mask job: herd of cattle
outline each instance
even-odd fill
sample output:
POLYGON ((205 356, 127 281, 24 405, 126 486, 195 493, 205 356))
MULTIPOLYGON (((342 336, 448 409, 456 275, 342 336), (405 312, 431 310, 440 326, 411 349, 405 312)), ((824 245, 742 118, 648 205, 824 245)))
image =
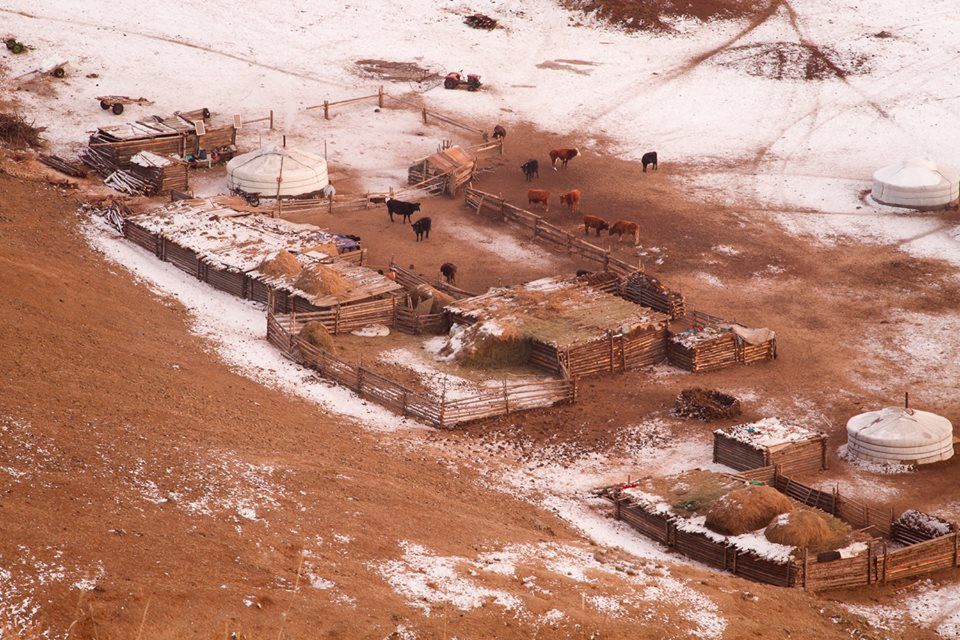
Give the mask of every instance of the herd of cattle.
MULTIPOLYGON (((598 216, 584 215, 583 220, 584 235, 589 235, 592 229, 599 238, 602 231, 608 231, 609 236, 618 236, 618 241, 622 242, 624 236, 632 237, 634 245, 639 245, 639 226, 635 221, 619 220, 611 224, 598 216)), ((401 216, 401 222, 411 222, 413 214, 421 210, 420 202, 407 202, 391 198, 386 201, 389 218, 392 223, 395 215, 401 216)), ((579 148, 558 148, 550 150, 549 155, 552 168, 557 172, 559 162, 561 168, 566 168, 570 161, 580 155, 579 148)), ((569 212, 578 213, 582 193, 579 189, 572 189, 559 195, 559 202, 568 207, 569 212)), ((549 211, 550 192, 543 189, 528 189, 528 206, 542 205, 545 211, 549 211)), ((430 217, 422 217, 411 224, 418 242, 429 238, 432 222, 430 217)), ((539 177, 539 161, 531 158, 520 166, 525 178, 529 182, 539 177)), ((654 170, 658 169, 657 151, 651 151, 643 154, 641 162, 645 173, 650 166, 654 170)), ((446 271, 442 271, 442 275, 448 282, 452 282, 456 272, 456 266, 451 263, 445 263, 446 271)), ((506 137, 506 131, 498 124, 494 132, 494 137, 501 138, 506 137)))

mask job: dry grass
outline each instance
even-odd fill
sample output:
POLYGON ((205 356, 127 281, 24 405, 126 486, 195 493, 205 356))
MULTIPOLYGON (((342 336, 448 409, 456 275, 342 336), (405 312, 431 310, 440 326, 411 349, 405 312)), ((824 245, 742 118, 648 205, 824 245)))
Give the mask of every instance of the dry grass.
POLYGON ((730 492, 718 499, 707 511, 705 525, 709 528, 725 535, 740 535, 765 527, 778 515, 792 511, 795 505, 790 499, 770 486, 748 486, 730 492))
POLYGON ((630 30, 673 31, 672 20, 678 18, 691 17, 704 21, 719 19, 735 19, 755 16, 761 13, 770 5, 770 1, 758 0, 567 0, 567 6, 578 9, 610 23, 630 30))
POLYGON ((350 286, 348 282, 341 274, 331 267, 321 264, 314 264, 302 270, 295 282, 295 287, 314 297, 342 294, 349 290, 350 286))
POLYGON ((313 321, 306 323, 299 333, 298 336, 311 345, 332 353, 334 350, 334 344, 332 336, 326 328, 321 322, 313 321))
POLYGON ((36 127, 26 121, 20 114, 12 113, 0 113, 0 141, 13 148, 20 149, 29 147, 34 148, 41 146, 43 142, 40 135, 46 128, 42 127, 36 127))
POLYGON ((652 480, 656 493, 664 498, 678 515, 687 516, 702 514, 717 500, 732 490, 742 486, 741 482, 724 475, 697 469, 688 471, 671 478, 656 479, 652 480))
POLYGON ((851 527, 842 521, 826 513, 807 508, 800 508, 789 512, 769 523, 765 530, 765 537, 772 542, 795 547, 799 549, 806 548, 813 552, 820 552, 838 549, 846 545, 851 535, 851 527))
POLYGON ((302 269, 301 265, 293 254, 285 250, 281 250, 274 256, 265 260, 259 265, 258 270, 266 276, 273 278, 284 277, 293 278, 299 275, 302 269))

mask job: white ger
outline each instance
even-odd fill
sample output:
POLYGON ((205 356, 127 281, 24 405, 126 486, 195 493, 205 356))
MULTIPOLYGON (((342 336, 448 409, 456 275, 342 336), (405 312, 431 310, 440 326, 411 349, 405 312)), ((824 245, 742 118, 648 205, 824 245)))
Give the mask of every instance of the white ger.
POLYGON ((871 461, 921 465, 946 460, 953 456, 953 427, 949 420, 934 413, 901 407, 888 407, 880 410, 864 413, 853 417, 847 422, 848 452, 859 457, 871 461))
POLYGON ((930 209, 943 207, 957 200, 960 195, 960 171, 952 167, 939 164, 927 158, 913 158, 878 169, 873 175, 872 199, 880 203, 895 206, 917 209, 930 209))
POLYGON ((236 156, 227 163, 227 185, 230 190, 260 197, 293 197, 314 194, 319 195, 329 184, 327 164, 324 158, 310 152, 278 146, 268 146, 236 156))

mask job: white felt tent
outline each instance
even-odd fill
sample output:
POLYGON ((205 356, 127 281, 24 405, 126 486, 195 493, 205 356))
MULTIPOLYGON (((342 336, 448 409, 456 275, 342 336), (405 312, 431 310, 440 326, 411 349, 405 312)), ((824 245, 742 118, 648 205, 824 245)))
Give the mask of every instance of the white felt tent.
POLYGON ((227 163, 227 183, 230 190, 267 197, 291 197, 317 193, 329 184, 326 160, 310 152, 271 145, 235 157, 227 163), (278 178, 281 179, 278 192, 278 178))
POLYGON ((955 168, 939 164, 929 159, 915 158, 892 164, 877 170, 873 175, 872 198, 883 204, 921 209, 942 207, 960 198, 960 173, 955 168))
POLYGON ((847 422, 848 450, 851 454, 872 461, 914 464, 925 464, 950 459, 953 455, 953 429, 950 421, 934 413, 899 407, 888 407, 877 411, 868 412, 853 417, 847 422))

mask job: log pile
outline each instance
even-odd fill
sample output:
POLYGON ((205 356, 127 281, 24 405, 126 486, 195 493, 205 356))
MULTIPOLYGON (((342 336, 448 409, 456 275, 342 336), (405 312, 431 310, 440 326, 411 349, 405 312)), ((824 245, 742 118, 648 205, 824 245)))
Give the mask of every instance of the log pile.
POLYGON ((491 30, 495 29, 497 26, 497 20, 483 14, 477 13, 466 17, 464 21, 470 27, 478 29, 491 30))
POLYGON ((656 278, 640 272, 636 272, 627 277, 624 287, 623 296, 637 303, 654 309, 666 314, 675 319, 684 315, 685 309, 685 302, 683 296, 679 292, 668 289, 656 278))
POLYGON ((189 190, 188 177, 188 164, 173 156, 169 157, 162 157, 147 151, 142 151, 131 158, 129 173, 151 185, 149 194, 163 194, 168 193, 172 190, 185 191, 189 190))
POLYGON ((696 387, 682 390, 675 400, 674 413, 679 416, 706 421, 729 419, 741 414, 741 406, 739 400, 733 396, 716 390, 696 387))
POLYGON ((113 188, 116 190, 129 195, 146 195, 152 192, 152 187, 151 183, 129 171, 118 169, 107 176, 104 180, 104 184, 113 188))
POLYGON ((87 174, 86 170, 81 166, 55 155, 40 154, 38 160, 42 163, 66 175, 77 178, 85 178, 87 174))

